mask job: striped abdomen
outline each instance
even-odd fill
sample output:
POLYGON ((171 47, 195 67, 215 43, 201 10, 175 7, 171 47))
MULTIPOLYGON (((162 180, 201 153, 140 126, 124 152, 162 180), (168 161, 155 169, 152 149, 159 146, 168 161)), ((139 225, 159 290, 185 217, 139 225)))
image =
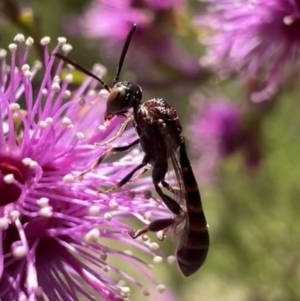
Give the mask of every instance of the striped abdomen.
POLYGON ((186 237, 184 242, 180 244, 176 252, 178 264, 184 276, 189 276, 198 270, 204 262, 209 248, 209 236, 206 219, 203 211, 199 189, 187 154, 184 138, 182 136, 179 149, 180 164, 182 173, 183 181, 185 187, 186 209, 187 220, 186 225, 186 237))

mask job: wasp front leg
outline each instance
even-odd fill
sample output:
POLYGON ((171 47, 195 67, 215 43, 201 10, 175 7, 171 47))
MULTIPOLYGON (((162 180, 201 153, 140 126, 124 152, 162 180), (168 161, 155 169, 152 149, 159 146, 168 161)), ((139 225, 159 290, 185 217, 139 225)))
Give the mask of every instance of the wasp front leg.
POLYGON ((128 150, 139 143, 139 141, 141 140, 137 139, 128 145, 120 147, 113 147, 109 149, 108 149, 98 158, 96 162, 92 164, 92 166, 78 175, 78 177, 82 179, 84 175, 90 172, 98 167, 107 156, 114 153, 123 152, 128 150))
POLYGON ((111 143, 117 139, 118 138, 122 137, 122 136, 130 122, 133 121, 133 116, 128 116, 124 123, 121 126, 117 133, 107 141, 103 143, 94 143, 99 146, 107 145, 111 143))
POLYGON ((150 159, 151 158, 147 155, 145 155, 143 160, 142 163, 141 163, 131 171, 115 186, 105 191, 99 190, 99 192, 106 193, 110 193, 120 188, 131 180, 133 176, 136 172, 144 167, 149 163, 150 159))

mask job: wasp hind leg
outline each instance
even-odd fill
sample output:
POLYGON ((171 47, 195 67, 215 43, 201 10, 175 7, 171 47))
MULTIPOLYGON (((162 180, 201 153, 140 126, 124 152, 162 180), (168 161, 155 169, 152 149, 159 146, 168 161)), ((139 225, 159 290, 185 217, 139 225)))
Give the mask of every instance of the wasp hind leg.
POLYGON ((168 230, 170 226, 172 226, 174 222, 174 218, 166 218, 164 219, 158 219, 153 221, 148 225, 145 227, 138 230, 131 229, 131 231, 129 231, 129 235, 133 238, 135 239, 148 232, 156 232, 163 231, 162 236, 159 240, 163 241, 168 230))
MULTIPOLYGON (((152 174, 152 178, 156 191, 162 200, 168 208, 173 214, 177 215, 181 212, 181 208, 179 204, 172 198, 163 192, 159 185, 160 182, 161 184, 164 180, 168 167, 167 163, 161 163, 157 164, 154 164, 152 174)), ((167 187, 170 187, 169 183, 167 187)))

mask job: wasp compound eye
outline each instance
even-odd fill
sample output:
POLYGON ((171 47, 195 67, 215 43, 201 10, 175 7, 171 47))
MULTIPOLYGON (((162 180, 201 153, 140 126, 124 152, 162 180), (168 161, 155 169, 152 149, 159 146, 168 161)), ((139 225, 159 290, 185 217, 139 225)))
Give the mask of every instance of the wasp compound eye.
POLYGON ((104 115, 104 119, 107 120, 111 119, 114 115, 123 111, 125 110, 121 107, 123 106, 126 95, 126 92, 124 88, 122 87, 114 87, 111 91, 108 97, 106 105, 106 111, 104 115))
POLYGON ((141 87, 136 84, 126 81, 120 82, 115 85, 111 91, 108 97, 106 110, 104 118, 105 120, 110 119, 115 115, 126 112, 128 109, 133 108, 139 105, 141 101, 142 97, 142 91, 141 87))

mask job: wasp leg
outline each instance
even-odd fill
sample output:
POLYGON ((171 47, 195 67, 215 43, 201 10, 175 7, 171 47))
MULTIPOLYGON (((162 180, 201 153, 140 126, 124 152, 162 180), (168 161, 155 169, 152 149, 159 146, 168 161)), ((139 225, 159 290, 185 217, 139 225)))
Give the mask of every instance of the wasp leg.
POLYGON ((133 120, 133 116, 129 116, 124 122, 121 126, 119 130, 118 131, 115 136, 112 137, 107 141, 103 143, 95 143, 96 145, 101 146, 109 144, 116 140, 118 138, 120 138, 125 131, 130 122, 133 120))
POLYGON ((134 145, 138 144, 140 140, 138 139, 137 139, 128 145, 120 147, 113 147, 109 149, 108 149, 103 153, 91 167, 79 174, 78 177, 81 178, 86 174, 91 171, 97 168, 108 155, 114 153, 126 151, 133 147, 134 145))
POLYGON ((168 167, 167 163, 160 163, 158 164, 154 164, 152 172, 152 179, 157 193, 158 193, 162 200, 171 212, 177 215, 180 213, 181 209, 180 205, 172 198, 169 196, 163 193, 163 192, 159 185, 164 179, 168 169, 168 167))
POLYGON ((170 226, 173 225, 174 221, 174 218, 167 218, 165 219, 158 219, 153 221, 148 225, 147 226, 136 231, 133 228, 129 233, 129 235, 134 239, 150 231, 151 232, 156 232, 163 231, 163 235, 161 239, 158 239, 162 241, 164 238, 170 226))
POLYGON ((131 179, 133 180, 139 178, 151 168, 149 167, 145 167, 141 172, 137 173, 135 177, 131 179))
POLYGON ((161 181, 162 186, 172 193, 175 194, 180 191, 180 188, 178 187, 171 186, 169 183, 164 180, 161 181))
MULTIPOLYGON (((141 163, 130 172, 115 186, 105 191, 98 190, 103 193, 108 193, 112 192, 118 188, 120 188, 127 183, 128 183, 133 176, 137 171, 145 166, 149 163, 150 159, 151 158, 147 155, 145 155, 143 159, 142 163, 141 163)), ((136 140, 139 141, 139 140, 140 139, 136 140)))
POLYGON ((129 173, 115 186, 105 191, 100 191, 103 193, 110 193, 117 189, 118 188, 120 188, 125 184, 130 181, 130 180, 136 172, 137 171, 145 166, 148 163, 141 163, 136 167, 129 173))
POLYGON ((128 116, 124 122, 121 126, 117 133, 107 141, 103 143, 96 143, 96 145, 106 145, 111 143, 117 139, 118 138, 122 137, 123 134, 127 128, 127 127, 132 120, 133 120, 133 116, 128 116))

